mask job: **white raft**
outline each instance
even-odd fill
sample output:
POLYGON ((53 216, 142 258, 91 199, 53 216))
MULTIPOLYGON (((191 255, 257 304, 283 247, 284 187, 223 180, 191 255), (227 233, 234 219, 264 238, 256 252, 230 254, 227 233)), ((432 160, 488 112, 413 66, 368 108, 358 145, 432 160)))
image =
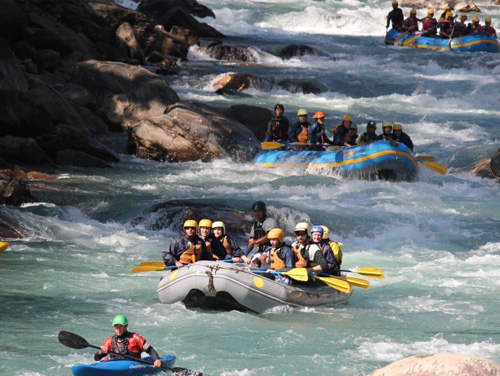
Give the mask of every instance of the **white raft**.
POLYGON ((162 304, 170 304, 182 302, 189 308, 215 309, 249 311, 260 313, 279 306, 302 307, 307 307, 347 303, 352 293, 352 289, 349 293, 341 292, 328 286, 321 282, 316 282, 312 286, 298 285, 285 285, 244 270, 246 266, 239 264, 229 264, 224 262, 208 261, 199 261, 176 270, 162 278, 157 289, 157 294, 162 304))

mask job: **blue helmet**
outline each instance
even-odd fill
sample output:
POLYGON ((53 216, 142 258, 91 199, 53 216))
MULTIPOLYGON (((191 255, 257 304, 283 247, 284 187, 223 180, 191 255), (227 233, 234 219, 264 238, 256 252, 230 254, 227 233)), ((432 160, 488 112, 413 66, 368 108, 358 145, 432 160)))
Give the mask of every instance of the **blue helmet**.
POLYGON ((322 226, 318 225, 314 225, 316 226, 312 226, 311 231, 311 235, 314 232, 320 232, 322 235, 324 231, 322 226))

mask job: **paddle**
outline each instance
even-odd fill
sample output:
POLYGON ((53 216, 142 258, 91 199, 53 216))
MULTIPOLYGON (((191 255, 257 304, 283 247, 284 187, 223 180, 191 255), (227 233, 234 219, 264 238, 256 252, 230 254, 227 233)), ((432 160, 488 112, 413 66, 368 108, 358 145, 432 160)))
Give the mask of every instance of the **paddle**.
POLYGON ((179 268, 175 265, 169 266, 162 266, 164 267, 158 266, 150 265, 148 266, 139 266, 135 267, 130 271, 133 273, 139 273, 155 271, 162 271, 166 270, 171 269, 173 270, 179 268))
MULTIPOLYGON (((367 290, 368 288, 369 290, 369 283, 367 280, 348 276, 344 276, 340 277, 334 276, 337 278, 346 281, 352 286, 367 290)), ((335 277, 324 273, 320 273, 321 276, 333 277, 335 277)))
POLYGON ((422 161, 433 162, 435 161, 435 157, 431 156, 420 155, 416 156, 415 157, 415 158, 422 161))
POLYGON ((329 286, 335 289, 345 293, 350 293, 350 286, 348 282, 338 277, 322 277, 314 275, 313 278, 319 280, 323 282, 329 286))
MULTIPOLYGON (((84 338, 73 333, 65 331, 60 331, 58 335, 58 339, 60 343, 67 347, 75 349, 83 349, 89 347, 94 348, 99 350, 100 347, 93 345, 89 344, 84 338)), ((184 368, 178 367, 174 367, 170 368, 162 365, 161 368, 163 368, 173 372, 177 375, 194 376, 202 376, 202 373, 184 368)), ((143 359, 137 358, 124 354, 119 354, 121 357, 149 365, 153 365, 153 363, 143 359)))
POLYGON ((409 38, 402 42, 402 45, 405 46, 411 46, 415 40, 422 36, 420 33, 419 35, 413 36, 409 38))
POLYGON ((9 242, 0 242, 0 253, 4 251, 9 246, 9 242))
POLYGON ((161 266, 165 266, 164 262, 162 261, 141 261, 138 266, 155 266, 159 267, 161 266))
MULTIPOLYGON (((308 281, 308 277, 309 277, 306 269, 304 268, 294 268, 289 271, 285 272, 272 271, 270 272, 271 274, 284 275, 288 276, 296 280, 301 281, 308 281)), ((261 274, 266 273, 266 271, 264 270, 257 270, 251 269, 250 271, 254 273, 261 274)))
POLYGON ((445 175, 447 171, 448 168, 446 166, 436 162, 428 162, 418 159, 417 160, 422 166, 440 174, 445 175))
POLYGON ((366 267, 367 268, 363 268, 356 270, 352 271, 350 270, 336 270, 342 272, 347 272, 360 274, 366 277, 372 278, 381 279, 384 277, 383 272, 382 270, 378 268, 374 268, 366 267))
MULTIPOLYGON (((451 43, 453 36, 456 24, 458 23, 456 22, 455 21, 450 35, 450 37, 448 43, 448 47, 451 51, 452 47, 451 49, 451 43)), ((456 17, 457 16, 453 17, 456 18, 456 17)))
POLYGON ((395 40, 397 42, 402 39, 402 38, 408 34, 409 30, 399 35, 395 40))
POLYGON ((261 145, 262 150, 269 150, 292 146, 309 146, 312 144, 305 142, 292 142, 287 145, 279 142, 274 142, 270 141, 268 142, 262 142, 261 145))

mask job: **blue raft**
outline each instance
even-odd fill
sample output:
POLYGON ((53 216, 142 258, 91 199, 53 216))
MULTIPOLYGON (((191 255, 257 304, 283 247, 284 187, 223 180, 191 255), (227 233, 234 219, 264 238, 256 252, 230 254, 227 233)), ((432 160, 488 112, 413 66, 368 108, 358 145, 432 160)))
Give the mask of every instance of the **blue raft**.
POLYGON ((387 32, 385 39, 385 45, 393 45, 397 43, 399 45, 424 49, 445 50, 449 50, 461 52, 479 52, 484 51, 494 53, 500 53, 500 45, 495 36, 483 34, 474 34, 457 37, 451 39, 451 43, 449 43, 449 39, 436 37, 424 36, 418 36, 414 34, 407 34, 398 39, 402 33, 394 29, 392 29, 387 32))
MULTIPOLYGON (((110 361, 103 361, 92 364, 77 364, 72 367, 72 372, 74 376, 105 376, 109 375, 118 376, 131 376, 148 375, 166 371, 169 371, 164 368, 155 368, 151 365, 131 360, 114 360, 110 361)), ((174 365, 176 358, 174 355, 168 355, 161 358, 163 366, 170 368, 174 365)), ((154 360, 150 357, 141 358, 152 363, 154 360)))
POLYGON ((303 166, 310 169, 328 169, 337 168, 342 174, 352 176, 364 178, 382 178, 408 180, 412 179, 418 172, 418 163, 413 153, 406 145, 399 143, 395 146, 391 145, 389 141, 380 140, 372 143, 334 150, 318 151, 270 150, 264 150, 258 153, 252 163, 269 167, 288 166, 298 167, 303 166))

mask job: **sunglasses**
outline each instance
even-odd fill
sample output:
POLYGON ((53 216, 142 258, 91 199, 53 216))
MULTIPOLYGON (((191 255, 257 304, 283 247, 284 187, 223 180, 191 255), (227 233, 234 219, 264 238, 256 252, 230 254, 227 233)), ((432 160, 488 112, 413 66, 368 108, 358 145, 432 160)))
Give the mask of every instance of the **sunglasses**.
POLYGON ((185 227, 185 229, 190 230, 188 229, 196 230, 196 227, 185 227))
POLYGON ((298 231, 294 233, 298 236, 307 236, 307 232, 303 231, 298 231))

